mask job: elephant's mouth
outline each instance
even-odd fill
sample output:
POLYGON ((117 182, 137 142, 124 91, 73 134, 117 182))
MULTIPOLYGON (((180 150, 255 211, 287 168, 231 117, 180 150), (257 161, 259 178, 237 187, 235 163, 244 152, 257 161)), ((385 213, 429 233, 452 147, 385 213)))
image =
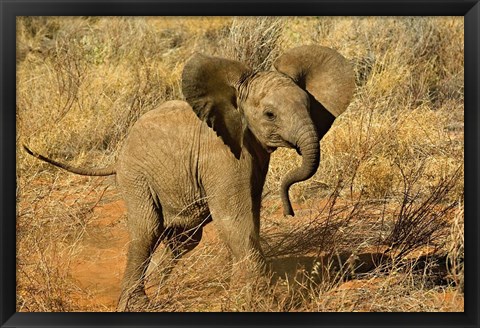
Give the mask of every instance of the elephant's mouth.
POLYGON ((277 135, 273 135, 269 137, 270 142, 267 146, 267 150, 268 152, 272 152, 278 148, 281 147, 287 148, 294 149, 300 154, 299 147, 295 144, 292 143, 287 140, 283 139, 281 136, 277 135))
POLYGON ((302 154, 300 147, 291 143, 287 141, 283 141, 280 145, 270 146, 266 146, 266 150, 268 153, 272 153, 279 147, 283 147, 293 149, 297 152, 297 154, 301 156, 302 154))

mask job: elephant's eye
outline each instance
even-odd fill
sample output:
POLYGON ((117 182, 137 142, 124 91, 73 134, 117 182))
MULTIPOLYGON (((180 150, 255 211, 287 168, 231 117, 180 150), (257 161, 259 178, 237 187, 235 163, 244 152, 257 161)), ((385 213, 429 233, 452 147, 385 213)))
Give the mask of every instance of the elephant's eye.
POLYGON ((272 111, 268 110, 264 112, 264 114, 268 120, 273 120, 275 119, 275 115, 272 111))

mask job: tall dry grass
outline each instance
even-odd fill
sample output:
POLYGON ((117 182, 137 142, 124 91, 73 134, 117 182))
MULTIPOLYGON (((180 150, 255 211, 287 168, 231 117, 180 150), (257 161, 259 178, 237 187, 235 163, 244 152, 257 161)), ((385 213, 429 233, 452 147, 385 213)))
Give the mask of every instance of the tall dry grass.
MULTIPOLYGON (((334 48, 351 60, 355 68, 357 88, 353 102, 321 142, 321 165, 314 178, 292 187, 291 193, 299 213, 293 221, 286 221, 277 213, 281 204, 277 196, 282 175, 299 163, 300 158, 293 150, 279 149, 273 154, 264 192, 262 214, 262 235, 265 251, 277 272, 271 292, 256 295, 256 282, 237 290, 231 286, 228 254, 217 240, 208 240, 185 261, 180 262, 165 285, 157 286, 154 273, 150 291, 153 301, 151 311, 463 311, 463 99, 463 17, 305 17, 263 18, 241 17, 20 17, 17 23, 17 145, 26 142, 34 149, 54 158, 83 166, 103 166, 114 161, 124 138, 139 116, 170 99, 182 99, 180 77, 184 62, 195 51, 241 60, 258 70, 268 69, 275 58, 285 50, 298 45, 316 43, 334 48)), ((103 311, 114 309, 95 301, 95 297, 71 278, 72 263, 81 258, 83 242, 93 230, 94 208, 99 204, 120 197, 113 192, 114 179, 77 177, 48 166, 28 156, 17 147, 17 310, 22 311, 103 311)))

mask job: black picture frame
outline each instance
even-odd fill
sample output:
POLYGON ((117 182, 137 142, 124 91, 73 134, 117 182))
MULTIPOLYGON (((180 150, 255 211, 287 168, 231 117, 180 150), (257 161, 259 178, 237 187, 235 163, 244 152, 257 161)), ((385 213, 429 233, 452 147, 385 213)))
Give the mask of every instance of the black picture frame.
POLYGON ((412 327, 478 327, 479 323, 479 273, 478 268, 480 243, 478 195, 479 178, 478 169, 480 154, 478 146, 479 134, 479 73, 480 5, 478 1, 438 0, 421 0, 417 1, 401 0, 390 1, 336 0, 325 1, 317 0, 261 0, 257 1, 249 0, 185 0, 145 1, 123 0, 116 1, 44 0, 16 1, 0 0, 1 19, 1 81, 0 96, 2 104, 0 126, 1 139, 0 178, 0 207, 2 215, 0 221, 0 246, 1 260, 0 283, 0 327, 145 327, 198 327, 203 326, 236 327, 250 326, 307 327, 319 326, 326 327, 387 327, 391 326, 412 327), (435 16, 439 15, 464 16, 465 22, 465 238, 466 243, 465 262, 465 311, 461 313, 147 313, 15 313, 16 286, 15 271, 16 166, 15 95, 15 22, 16 16, 49 16, 141 16, 145 15, 172 16, 231 16, 265 15, 270 16, 355 15, 400 16, 404 15, 435 16))

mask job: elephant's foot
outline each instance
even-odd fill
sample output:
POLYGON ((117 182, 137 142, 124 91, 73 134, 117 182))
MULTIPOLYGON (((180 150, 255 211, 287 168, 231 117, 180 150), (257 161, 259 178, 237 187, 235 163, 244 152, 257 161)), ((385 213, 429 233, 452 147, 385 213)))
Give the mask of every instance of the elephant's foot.
POLYGON ((233 264, 232 279, 229 286, 232 294, 235 295, 233 304, 235 311, 262 311, 270 309, 272 304, 276 302, 272 288, 271 281, 271 274, 265 262, 254 258, 253 261, 245 260, 233 264))
POLYGON ((144 292, 137 292, 135 293, 131 293, 130 295, 122 296, 117 306, 117 312, 145 312, 148 307, 150 303, 149 299, 144 292))
POLYGON ((233 311, 238 311, 245 312, 268 311, 273 308, 278 308, 277 303, 278 303, 275 292, 269 282, 271 280, 267 277, 257 277, 247 281, 242 282, 236 281, 232 281, 230 285, 230 295, 232 295, 232 301, 233 311))

